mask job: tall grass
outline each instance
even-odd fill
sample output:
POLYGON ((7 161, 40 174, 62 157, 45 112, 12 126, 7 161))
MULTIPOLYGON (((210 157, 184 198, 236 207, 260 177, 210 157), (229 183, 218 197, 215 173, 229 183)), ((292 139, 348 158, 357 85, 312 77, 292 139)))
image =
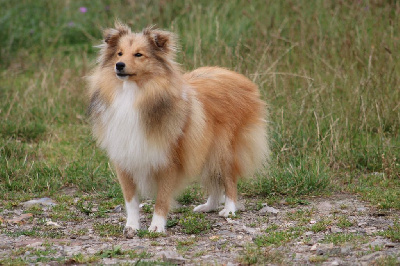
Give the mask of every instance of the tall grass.
MULTIPOLYGON (((366 195, 369 188, 389 190, 389 196, 382 198, 379 191, 375 192, 378 202, 393 198, 399 202, 400 174, 399 158, 400 154, 400 66, 398 55, 400 44, 399 24, 400 4, 396 1, 215 1, 65 1, 35 0, 6 1, 2 0, 0 13, 0 187, 4 199, 16 198, 23 192, 41 195, 54 193, 64 186, 77 186, 83 191, 97 190, 102 193, 120 196, 117 183, 103 153, 95 148, 85 116, 86 101, 84 77, 88 73, 96 57, 96 50, 92 47, 100 42, 102 28, 113 26, 115 18, 127 23, 136 31, 153 24, 178 33, 182 48, 177 60, 188 70, 205 65, 219 65, 243 73, 259 85, 264 99, 269 103, 273 154, 270 168, 252 182, 242 185, 242 190, 248 193, 289 195, 320 194, 333 184, 349 184, 343 188, 366 195), (87 12, 81 13, 79 7, 87 7, 87 12)), ((387 207, 400 207, 393 203, 387 207)))

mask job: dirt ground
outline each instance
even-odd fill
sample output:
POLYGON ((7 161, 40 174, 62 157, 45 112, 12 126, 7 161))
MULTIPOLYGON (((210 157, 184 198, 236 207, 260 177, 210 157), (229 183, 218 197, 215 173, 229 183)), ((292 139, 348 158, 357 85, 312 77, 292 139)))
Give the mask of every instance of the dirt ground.
MULTIPOLYGON (((162 263, 167 264, 223 264, 227 265, 248 264, 277 264, 302 265, 307 264, 340 265, 400 264, 400 249, 398 225, 399 211, 385 211, 373 208, 353 195, 340 194, 322 198, 310 198, 300 204, 287 204, 284 200, 271 206, 260 204, 259 199, 241 199, 242 209, 236 217, 228 218, 218 217, 216 212, 205 214, 205 220, 210 227, 197 234, 186 234, 180 222, 184 214, 180 212, 172 212, 168 219, 179 222, 171 223, 166 235, 158 236, 143 232, 132 239, 126 239, 122 232, 125 216, 124 209, 118 206, 101 217, 81 214, 82 219, 73 220, 62 217, 51 216, 53 205, 40 205, 34 208, 21 205, 0 212, 1 225, 0 244, 0 264, 77 264, 81 263, 106 264, 162 263)), ((149 226, 151 214, 142 209, 141 225, 143 229, 149 226)))

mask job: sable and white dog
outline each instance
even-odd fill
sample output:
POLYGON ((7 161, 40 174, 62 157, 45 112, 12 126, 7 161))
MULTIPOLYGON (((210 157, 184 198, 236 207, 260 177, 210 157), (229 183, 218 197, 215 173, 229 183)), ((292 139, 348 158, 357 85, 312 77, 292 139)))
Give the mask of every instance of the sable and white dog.
POLYGON ((173 33, 165 31, 148 28, 139 33, 134 33, 125 25, 116 22, 115 29, 105 29, 97 66, 89 78, 90 96, 89 114, 93 125, 93 133, 100 147, 105 150, 115 167, 125 200, 127 215, 125 234, 130 236, 140 228, 139 213, 139 192, 145 195, 156 195, 155 209, 149 231, 164 232, 171 201, 178 191, 193 178, 199 177, 209 193, 207 202, 196 207, 193 211, 206 212, 213 211, 219 207, 220 198, 225 194, 225 206, 218 214, 225 217, 231 214, 235 214, 237 198, 237 183, 239 178, 250 175, 264 162, 269 153, 269 148, 267 139, 266 110, 265 103, 261 100, 257 86, 242 75, 219 67, 203 67, 184 74, 175 61, 176 47, 176 39, 173 33))

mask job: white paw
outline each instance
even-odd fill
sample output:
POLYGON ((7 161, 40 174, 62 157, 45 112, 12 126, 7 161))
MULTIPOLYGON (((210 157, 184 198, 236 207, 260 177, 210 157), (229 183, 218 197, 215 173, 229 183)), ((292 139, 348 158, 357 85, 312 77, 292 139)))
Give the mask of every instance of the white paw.
POLYGON ((166 232, 165 227, 166 226, 160 225, 150 225, 150 227, 148 229, 149 233, 150 232, 165 233, 166 232))
POLYGON ((195 212, 208 212, 212 211, 216 209, 217 208, 211 205, 206 203, 207 204, 202 204, 197 206, 192 210, 195 212))
POLYGON ((235 215, 235 211, 234 209, 232 210, 224 208, 225 209, 223 209, 219 212, 219 216, 225 217, 229 217, 230 215, 234 216, 235 215))
POLYGON ((162 216, 155 214, 154 213, 153 218, 150 227, 149 226, 148 231, 152 232, 165 233, 166 218, 162 216))

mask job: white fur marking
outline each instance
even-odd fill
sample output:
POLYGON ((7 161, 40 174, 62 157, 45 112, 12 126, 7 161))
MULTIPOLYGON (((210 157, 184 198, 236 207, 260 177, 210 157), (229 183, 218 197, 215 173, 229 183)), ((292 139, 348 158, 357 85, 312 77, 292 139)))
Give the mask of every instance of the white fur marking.
POLYGON ((192 210, 195 212, 209 212, 214 210, 218 208, 219 206, 219 197, 214 195, 210 195, 206 203, 197 206, 192 210))
POLYGON ((139 230, 140 228, 140 223, 139 204, 139 199, 138 194, 135 194, 135 195, 130 202, 126 201, 125 203, 127 215, 127 218, 126 227, 130 227, 135 230, 139 230))
POLYGON ((235 215, 236 207, 235 202, 229 198, 227 196, 226 198, 225 205, 224 209, 219 212, 219 215, 224 217, 228 217, 230 215, 235 215))
POLYGON ((156 187, 153 178, 149 175, 152 168, 157 168, 166 164, 168 160, 167 156, 169 147, 160 148, 155 146, 148 142, 143 127, 138 110, 134 107, 136 96, 141 93, 140 89, 135 82, 125 81, 121 87, 116 89, 114 100, 110 106, 103 112, 101 117, 104 128, 103 134, 99 139, 100 146, 107 151, 109 158, 116 163, 123 169, 131 173, 140 191, 145 195, 149 195, 154 193, 153 189, 156 187))
POLYGON ((166 217, 158 215, 159 214, 154 213, 153 216, 151 224, 149 228, 148 227, 148 231, 155 232, 161 232, 161 233, 165 232, 166 218, 166 217))

